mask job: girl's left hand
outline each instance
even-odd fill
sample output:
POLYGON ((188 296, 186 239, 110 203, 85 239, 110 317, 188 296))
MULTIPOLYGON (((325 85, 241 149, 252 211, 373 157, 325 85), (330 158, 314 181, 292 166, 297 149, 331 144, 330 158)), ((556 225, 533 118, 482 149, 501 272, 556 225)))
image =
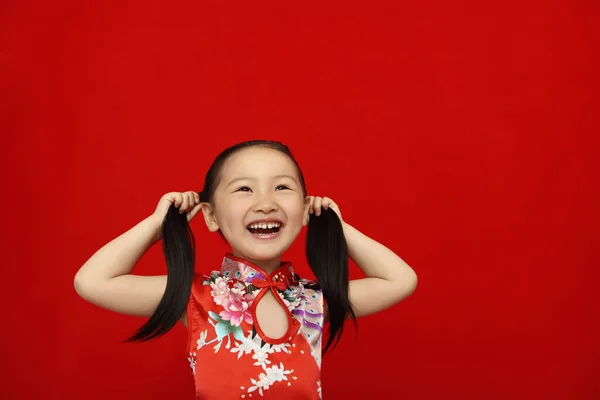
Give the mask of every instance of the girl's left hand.
POLYGON ((314 213, 315 216, 319 216, 321 213, 321 208, 326 209, 330 208, 338 215, 339 219, 343 222, 341 213, 339 208, 337 204, 331 199, 327 197, 308 196, 310 200, 309 215, 314 213))

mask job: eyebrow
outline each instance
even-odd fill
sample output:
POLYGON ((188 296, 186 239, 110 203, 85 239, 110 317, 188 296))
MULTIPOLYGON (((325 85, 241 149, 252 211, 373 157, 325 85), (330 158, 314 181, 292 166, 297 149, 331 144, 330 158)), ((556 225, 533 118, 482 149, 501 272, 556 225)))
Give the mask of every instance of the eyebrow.
MULTIPOLYGON (((257 180, 255 178, 247 177, 238 177, 229 182, 227 186, 225 187, 228 187, 235 183, 239 181, 246 180, 253 181, 257 180)), ((291 175, 287 175, 283 174, 285 175, 278 175, 273 177, 273 179, 286 178, 292 179, 293 181, 297 183, 297 179, 291 175)))

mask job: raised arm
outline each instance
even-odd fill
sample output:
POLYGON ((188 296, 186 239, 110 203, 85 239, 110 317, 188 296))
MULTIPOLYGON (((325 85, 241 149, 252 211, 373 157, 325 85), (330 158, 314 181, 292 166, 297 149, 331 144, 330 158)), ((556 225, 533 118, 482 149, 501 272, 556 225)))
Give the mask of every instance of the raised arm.
MULTIPOLYGON (((346 240, 349 256, 365 274, 366 278, 349 281, 349 299, 356 317, 357 318, 380 312, 396 304, 414 292, 417 284, 417 276, 413 269, 397 255, 388 248, 363 234, 353 227, 343 221, 339 207, 333 200, 327 197, 320 197, 309 196, 310 202, 307 214, 314 214, 318 217, 321 212, 321 208, 334 210, 342 222, 343 232, 346 240)), ((328 321, 328 311, 325 310, 325 320, 328 321)))
POLYGON ((162 197, 154 213, 102 247, 79 269, 74 278, 74 286, 77 293, 84 299, 100 307, 123 314, 142 316, 150 316, 158 305, 164 293, 166 286, 166 275, 152 276, 135 275, 131 273, 135 266, 148 249, 160 240, 162 222, 170 205, 174 204, 180 208, 181 212, 188 212, 188 220, 192 219, 200 209, 199 199, 194 192, 187 192, 183 193, 173 192, 162 197))
POLYGON ((350 257, 364 273, 366 277, 361 279, 351 280, 349 286, 349 298, 357 318, 376 313, 384 310, 398 303, 413 293, 417 284, 417 277, 412 268, 397 255, 386 247, 363 234, 353 227, 344 222, 343 227, 350 257))

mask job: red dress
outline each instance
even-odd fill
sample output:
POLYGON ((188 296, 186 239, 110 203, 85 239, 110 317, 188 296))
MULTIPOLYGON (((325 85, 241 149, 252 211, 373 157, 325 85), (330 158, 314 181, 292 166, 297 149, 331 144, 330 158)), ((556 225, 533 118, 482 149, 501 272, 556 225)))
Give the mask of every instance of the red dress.
POLYGON ((190 365, 195 381, 196 399, 218 400, 259 398, 280 399, 321 399, 320 375, 322 326, 323 322, 323 296, 321 290, 304 287, 311 282, 297 277, 290 263, 284 263, 270 275, 257 266, 227 253, 219 271, 213 271, 210 276, 196 274, 187 308, 188 328, 189 335, 187 347, 190 365), (288 332, 279 339, 267 337, 256 323, 255 310, 257 304, 269 289, 288 314, 288 332))

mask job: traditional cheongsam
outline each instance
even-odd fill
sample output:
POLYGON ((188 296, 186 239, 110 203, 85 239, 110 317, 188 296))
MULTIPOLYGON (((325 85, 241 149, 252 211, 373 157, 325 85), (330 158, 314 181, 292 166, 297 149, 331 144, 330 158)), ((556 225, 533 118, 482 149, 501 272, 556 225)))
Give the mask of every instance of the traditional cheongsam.
POLYGON ((217 400, 258 398, 281 399, 321 399, 320 371, 323 316, 323 296, 320 290, 307 288, 309 281, 298 278, 290 263, 284 263, 270 275, 257 266, 228 253, 224 258, 220 271, 213 271, 209 277, 196 273, 187 310, 189 338, 188 342, 189 362, 194 376, 196 391, 196 399, 217 400), (268 338, 256 323, 255 309, 257 304, 270 289, 280 304, 288 311, 288 332, 279 339, 268 338))

